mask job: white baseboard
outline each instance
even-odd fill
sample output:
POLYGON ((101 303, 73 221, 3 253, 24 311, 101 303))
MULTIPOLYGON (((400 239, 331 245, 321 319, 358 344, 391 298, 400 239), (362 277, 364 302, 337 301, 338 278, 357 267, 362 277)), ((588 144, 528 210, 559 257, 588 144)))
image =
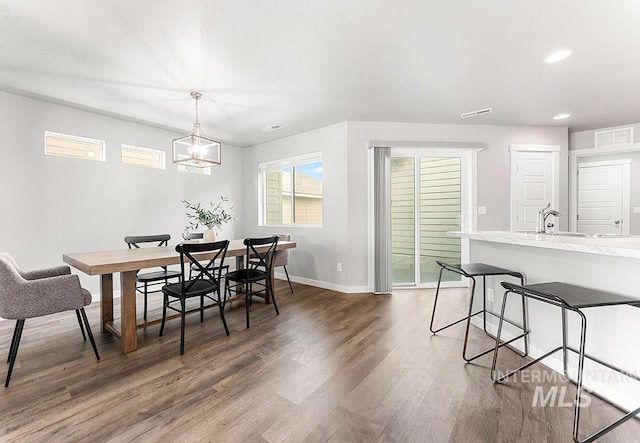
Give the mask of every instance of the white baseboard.
MULTIPOLYGON (((368 286, 350 286, 338 285, 333 283, 293 276, 290 275, 290 281, 307 285, 344 293, 370 293, 368 286)), ((274 273, 275 279, 286 280, 286 275, 283 273, 274 273)), ((93 301, 95 302, 100 300, 100 292, 92 293, 93 301)), ((114 290, 113 295, 113 299, 120 299, 120 290, 114 290)))
MULTIPOLYGON (((629 412, 638 408, 640 400, 632 397, 602 381, 587 378, 588 373, 585 369, 583 387, 588 391, 593 392, 604 398, 609 402, 626 411, 629 412)), ((563 354, 559 351, 556 353, 544 359, 540 363, 558 373, 564 375, 563 364, 562 360, 559 356, 563 354)), ((550 350, 543 351, 533 346, 529 342, 529 357, 535 359, 540 357, 550 350)), ((497 335, 497 324, 487 323, 487 331, 494 335, 497 335)), ((505 342, 515 337, 516 335, 503 330, 502 338, 505 342)), ((481 318, 477 317, 472 319, 472 324, 480 329, 484 328, 483 327, 481 318)), ((577 368, 569 362, 568 367, 569 374, 575 379, 577 368)), ((511 346, 522 351, 522 340, 517 340, 509 346, 511 346)), ((516 368, 497 368, 504 372, 516 368)), ((585 366, 589 360, 585 359, 585 366)), ((576 354, 570 351, 570 354, 576 354)))
MULTIPOLYGON (((340 285, 328 282, 321 281, 300 277, 290 275, 290 280, 293 282, 335 291, 345 293, 365 293, 370 292, 368 286, 350 286, 340 285)), ((286 280, 286 275, 283 273, 275 273, 275 278, 282 280, 286 280)))

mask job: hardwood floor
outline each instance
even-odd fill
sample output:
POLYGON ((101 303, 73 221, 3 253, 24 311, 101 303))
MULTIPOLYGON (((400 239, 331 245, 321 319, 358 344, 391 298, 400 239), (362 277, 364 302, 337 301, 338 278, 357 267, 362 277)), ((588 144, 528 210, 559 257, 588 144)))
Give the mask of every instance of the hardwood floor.
MULTIPOLYGON (((464 365, 460 355, 464 328, 461 324, 434 337, 427 331, 434 290, 399 291, 392 295, 344 294, 296 284, 292 296, 285 282, 278 282, 278 299, 281 315, 276 317, 273 307, 256 300, 252 307, 252 328, 245 329, 244 306, 238 302, 226 315, 232 335, 226 337, 216 309, 207 310, 204 325, 194 313, 187 320, 184 357, 179 355, 179 319, 168 321, 163 338, 158 338, 159 324, 139 331, 139 350, 124 356, 112 336, 99 333, 97 302, 87 309, 102 359, 96 363, 89 341, 83 343, 74 312, 26 321, 23 337, 10 387, 0 392, 0 441, 107 441, 326 442, 571 442, 572 408, 532 406, 535 383, 492 384, 489 378, 489 356, 472 365, 464 365)), ((592 406, 583 412, 585 433, 621 415, 617 409, 594 397, 592 406)), ((442 320, 462 316, 467 302, 466 290, 450 289, 442 293, 442 320)), ((640 442, 640 422, 633 420, 602 438, 601 442, 640 442)), ((4 321, 0 323, 0 355, 7 355, 14 322, 4 321)), ((473 350, 490 346, 492 341, 473 327, 470 345, 473 350)), ((511 352, 505 352, 501 363, 513 367, 522 360, 511 352)), ((159 295, 150 295, 158 300, 149 317, 158 315, 159 295)), ((572 385, 568 385, 567 399, 575 392, 572 385)))

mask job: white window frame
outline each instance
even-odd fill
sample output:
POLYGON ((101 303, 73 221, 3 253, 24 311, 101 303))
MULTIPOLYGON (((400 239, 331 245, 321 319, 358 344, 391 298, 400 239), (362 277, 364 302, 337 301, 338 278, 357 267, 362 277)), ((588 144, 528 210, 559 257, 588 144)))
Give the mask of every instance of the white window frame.
POLYGON ((143 167, 149 169, 166 170, 166 155, 165 151, 159 149, 155 149, 136 146, 125 144, 121 144, 121 163, 124 165, 138 167, 143 167), (150 152, 156 154, 160 154, 160 163, 159 167, 149 166, 142 165, 133 163, 124 163, 122 156, 122 152, 125 150, 136 151, 146 153, 150 152))
MULTIPOLYGON (((292 218, 293 222, 290 224, 266 224, 265 208, 266 192, 265 179, 268 172, 276 171, 286 167, 291 167, 293 177, 293 167, 311 163, 322 162, 323 170, 323 192, 322 196, 323 202, 323 221, 324 219, 324 164, 322 152, 313 153, 276 160, 262 163, 259 164, 258 185, 258 225, 261 227, 293 227, 316 228, 322 228, 324 223, 316 224, 295 223, 295 219, 292 213, 292 218)), ((292 202, 296 194, 292 188, 292 202)))
POLYGON ((49 156, 83 160, 95 161, 102 162, 106 162, 106 142, 102 140, 95 139, 67 134, 44 130, 44 154, 49 156), (82 142, 94 143, 100 145, 101 154, 101 158, 96 160, 82 157, 67 156, 55 154, 48 152, 48 147, 47 140, 48 136, 56 137, 60 138, 64 138, 75 141, 82 142))

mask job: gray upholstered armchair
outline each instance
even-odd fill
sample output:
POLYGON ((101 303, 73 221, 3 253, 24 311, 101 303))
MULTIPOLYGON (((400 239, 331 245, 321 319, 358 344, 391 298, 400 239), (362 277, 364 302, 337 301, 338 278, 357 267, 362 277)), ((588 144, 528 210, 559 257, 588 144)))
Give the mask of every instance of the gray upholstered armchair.
POLYGON ((8 386, 16 358, 24 324, 26 318, 38 317, 74 309, 85 341, 85 328, 96 356, 99 361, 99 356, 84 308, 91 303, 92 298, 90 292, 82 288, 77 275, 71 275, 69 266, 61 266, 33 271, 22 271, 9 254, 0 251, 0 318, 17 320, 9 352, 8 362, 9 366, 4 387, 8 386))

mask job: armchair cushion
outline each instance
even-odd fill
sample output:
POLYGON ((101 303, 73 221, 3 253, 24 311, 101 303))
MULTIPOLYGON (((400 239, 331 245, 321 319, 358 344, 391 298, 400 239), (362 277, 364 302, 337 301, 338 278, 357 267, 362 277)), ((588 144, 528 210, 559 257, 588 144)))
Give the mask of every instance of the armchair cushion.
MULTIPOLYGON (((13 261, 8 260, 5 255, 0 255, 0 317, 7 319, 22 319, 36 317, 71 310, 78 310, 91 303, 91 294, 81 288, 79 279, 77 275, 65 274, 28 280, 21 275, 18 268, 13 265, 13 261)), ((37 276, 47 275, 48 271, 41 273, 34 271, 30 276, 37 276)))

